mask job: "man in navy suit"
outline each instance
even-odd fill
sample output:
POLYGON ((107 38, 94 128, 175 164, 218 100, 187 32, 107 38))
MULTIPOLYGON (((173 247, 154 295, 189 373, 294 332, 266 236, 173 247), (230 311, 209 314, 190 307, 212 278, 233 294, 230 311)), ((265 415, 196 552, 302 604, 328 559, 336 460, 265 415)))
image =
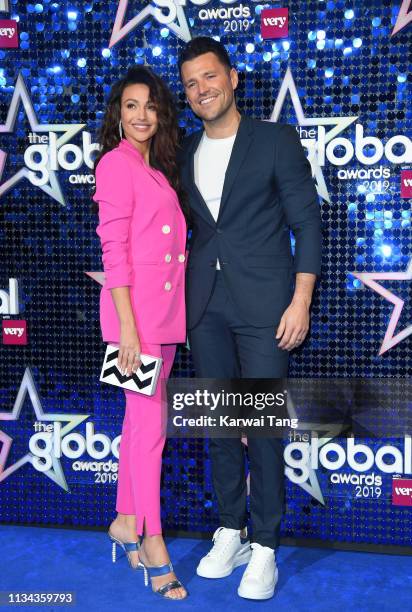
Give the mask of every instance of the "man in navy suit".
MULTIPOLYGON (((321 256, 321 223, 318 199, 309 164, 295 129, 289 125, 259 121, 240 114, 236 106, 234 93, 238 83, 238 76, 223 45, 207 36, 190 40, 179 57, 179 68, 187 100, 192 110, 203 122, 204 129, 189 136, 184 143, 181 161, 182 181, 189 198, 192 217, 192 239, 187 271, 187 306, 189 338, 196 375, 203 378, 281 378, 287 376, 289 351, 303 343, 309 328, 309 310, 316 278, 320 274, 321 256), (295 236, 295 254, 291 251, 290 229, 295 236)), ((219 578, 229 575, 236 566, 248 563, 238 590, 240 596, 253 599, 266 599, 272 596, 277 580, 277 570, 274 552, 279 542, 279 529, 284 503, 284 469, 282 440, 275 438, 249 438, 248 445, 251 480, 250 501, 253 542, 249 542, 246 527, 246 486, 244 449, 240 439, 210 439, 213 484, 217 498, 220 524, 213 537, 213 548, 199 563, 197 574, 209 578, 219 578)))

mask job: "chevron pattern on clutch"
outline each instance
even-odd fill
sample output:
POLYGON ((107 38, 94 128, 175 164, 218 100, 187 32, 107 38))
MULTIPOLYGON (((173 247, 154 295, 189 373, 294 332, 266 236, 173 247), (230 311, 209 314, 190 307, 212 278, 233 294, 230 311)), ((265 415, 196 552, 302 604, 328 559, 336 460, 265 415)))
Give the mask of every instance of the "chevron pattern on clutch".
POLYGON ((138 373, 132 373, 131 376, 123 375, 118 370, 117 366, 112 366, 104 371, 102 377, 105 378, 113 374, 115 375, 118 381, 122 384, 131 380, 133 380, 137 387, 140 389, 150 386, 152 381, 152 377, 148 379, 141 381, 137 374, 138 373))
POLYGON ((100 381, 124 388, 123 389, 140 392, 146 395, 152 395, 155 391, 158 378, 160 374, 162 359, 144 354, 141 355, 141 366, 136 372, 132 372, 131 375, 123 374, 118 367, 117 362, 119 354, 119 348, 108 344, 105 359, 100 376, 100 381))

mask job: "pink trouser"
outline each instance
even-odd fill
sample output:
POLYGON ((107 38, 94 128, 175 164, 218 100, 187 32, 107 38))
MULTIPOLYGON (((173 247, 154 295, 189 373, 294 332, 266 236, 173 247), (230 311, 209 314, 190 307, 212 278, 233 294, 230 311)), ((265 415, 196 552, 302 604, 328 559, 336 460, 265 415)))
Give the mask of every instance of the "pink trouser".
POLYGON ((163 357, 163 366, 154 396, 147 396, 131 391, 125 390, 126 406, 120 445, 116 510, 121 514, 136 515, 136 530, 138 535, 142 535, 144 527, 148 535, 162 534, 160 512, 160 484, 162 457, 162 453, 165 441, 167 412, 164 383, 170 375, 177 345, 168 345, 145 345, 141 347, 142 353, 163 357))

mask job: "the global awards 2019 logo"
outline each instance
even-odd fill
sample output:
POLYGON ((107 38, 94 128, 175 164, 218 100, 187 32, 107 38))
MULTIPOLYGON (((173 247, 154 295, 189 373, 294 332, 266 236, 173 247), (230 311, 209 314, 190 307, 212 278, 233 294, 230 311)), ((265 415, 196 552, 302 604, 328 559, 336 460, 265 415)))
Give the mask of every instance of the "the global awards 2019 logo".
POLYGON ((118 6, 109 43, 110 48, 117 44, 137 27, 145 24, 150 18, 161 28, 167 27, 176 37, 184 42, 190 42, 192 35, 189 25, 189 20, 185 11, 189 6, 198 9, 197 18, 201 22, 209 20, 224 20, 224 32, 241 32, 249 30, 250 25, 254 10, 253 5, 259 5, 259 0, 253 0, 233 6, 239 0, 219 0, 220 7, 206 8, 213 0, 145 0, 139 3, 135 0, 119 0, 118 6))
POLYGON ((20 72, 17 79, 5 122, 0 127, 0 135, 15 133, 19 107, 23 105, 31 130, 28 136, 28 145, 25 149, 21 168, 5 179, 4 178, 8 153, 0 148, 0 197, 5 194, 24 178, 28 179, 32 186, 39 189, 64 206, 65 201, 57 173, 62 170, 74 173, 69 176, 69 182, 73 184, 89 184, 94 182, 93 174, 77 174, 78 170, 85 164, 91 171, 93 167, 94 156, 99 149, 99 144, 91 142, 91 134, 84 130, 87 124, 45 124, 38 121, 27 87, 20 72), (70 142, 82 130, 82 143, 81 147, 70 142))
MULTIPOLYGON (((90 415, 80 414, 47 413, 43 408, 30 368, 26 368, 12 410, 0 412, 0 484, 26 464, 30 464, 39 475, 46 477, 66 491, 70 491, 63 465, 70 464, 73 482, 77 481, 76 472, 88 472, 93 475, 90 484, 108 484, 117 482, 120 434, 112 438, 106 434, 95 432, 94 422, 86 422, 90 415), (13 443, 22 433, 20 429, 15 427, 15 433, 7 432, 9 424, 18 424, 27 398, 30 404, 31 428, 27 448, 18 456, 13 456, 13 443), (85 422, 84 432, 73 431, 85 422)), ((316 474, 319 469, 327 472, 330 485, 346 485, 354 489, 353 497, 380 497, 382 493, 383 478, 387 475, 402 475, 406 477, 412 475, 412 447, 411 436, 405 436, 402 448, 387 444, 380 444, 374 450, 369 445, 350 437, 344 443, 332 439, 340 433, 328 425, 320 438, 314 431, 310 439, 304 434, 290 438, 284 449, 285 473, 289 480, 300 487, 322 504, 326 503, 316 474)), ((398 493, 404 500, 405 492, 399 482, 398 493)), ((27 475, 31 479, 36 477, 27 475)))
POLYGON ((0 412, 0 483, 26 464, 30 464, 36 472, 48 478, 65 491, 69 489, 62 463, 63 458, 71 460, 71 468, 73 472, 90 472, 94 478, 91 484, 109 484, 117 481, 120 434, 112 440, 107 434, 95 433, 94 423, 86 422, 84 434, 73 430, 88 419, 89 415, 83 414, 71 414, 45 413, 30 368, 26 368, 12 410, 0 412), (21 456, 10 459, 15 436, 7 434, 8 424, 18 422, 27 397, 29 399, 33 413, 32 430, 27 447, 21 456))

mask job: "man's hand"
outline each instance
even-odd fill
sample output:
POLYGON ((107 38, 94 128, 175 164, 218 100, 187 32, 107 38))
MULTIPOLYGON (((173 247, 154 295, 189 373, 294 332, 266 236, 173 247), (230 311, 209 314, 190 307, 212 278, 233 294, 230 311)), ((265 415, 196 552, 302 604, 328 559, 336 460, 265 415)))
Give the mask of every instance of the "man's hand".
POLYGON ((309 314, 309 303, 305 299, 300 300, 293 300, 283 314, 276 332, 276 339, 282 338, 278 345, 279 348, 290 351, 300 345, 306 337, 309 327, 309 323, 310 319, 309 314))

